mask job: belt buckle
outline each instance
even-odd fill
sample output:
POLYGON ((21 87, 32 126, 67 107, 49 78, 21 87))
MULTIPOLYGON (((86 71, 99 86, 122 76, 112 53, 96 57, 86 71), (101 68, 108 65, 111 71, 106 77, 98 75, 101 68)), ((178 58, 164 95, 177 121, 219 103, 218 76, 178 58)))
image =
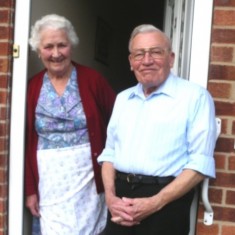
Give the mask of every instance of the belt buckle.
POLYGON ((132 183, 135 176, 136 175, 131 173, 127 175, 127 181, 128 183, 132 183))

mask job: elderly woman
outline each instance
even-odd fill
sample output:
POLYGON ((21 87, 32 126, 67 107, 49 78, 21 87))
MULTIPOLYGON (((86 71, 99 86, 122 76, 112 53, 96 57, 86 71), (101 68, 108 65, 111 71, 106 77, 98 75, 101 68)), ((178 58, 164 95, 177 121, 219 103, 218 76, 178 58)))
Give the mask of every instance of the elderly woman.
POLYGON ((72 25, 66 18, 54 14, 45 16, 38 20, 32 28, 30 42, 32 50, 36 51, 45 68, 29 80, 27 96, 27 119, 26 142, 26 171, 25 176, 26 204, 33 216, 40 218, 41 235, 51 235, 55 234, 68 235, 95 235, 100 234, 105 226, 106 212, 100 168, 96 161, 104 146, 106 135, 106 129, 112 110, 115 94, 104 78, 94 70, 71 61, 72 48, 78 44, 78 38, 72 25))

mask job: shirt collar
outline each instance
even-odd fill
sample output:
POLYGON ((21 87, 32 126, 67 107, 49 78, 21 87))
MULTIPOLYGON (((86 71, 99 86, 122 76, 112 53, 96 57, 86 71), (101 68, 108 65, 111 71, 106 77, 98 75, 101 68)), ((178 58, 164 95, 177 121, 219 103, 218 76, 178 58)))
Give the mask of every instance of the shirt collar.
MULTIPOLYGON (((172 73, 170 73, 164 83, 160 85, 160 87, 149 96, 161 95, 159 94, 164 94, 168 96, 173 97, 175 96, 176 88, 176 84, 177 80, 175 75, 172 73)), ((143 92, 143 88, 142 84, 138 83, 133 89, 129 96, 130 99, 135 97, 136 96, 142 97, 144 96, 143 92)))

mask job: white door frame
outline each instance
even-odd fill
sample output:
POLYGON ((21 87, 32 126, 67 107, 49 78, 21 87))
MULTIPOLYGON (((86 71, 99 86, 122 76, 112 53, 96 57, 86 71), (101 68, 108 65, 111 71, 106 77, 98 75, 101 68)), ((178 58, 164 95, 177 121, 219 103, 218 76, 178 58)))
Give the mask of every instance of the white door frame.
MULTIPOLYGON (((28 51, 28 37, 29 33, 30 11, 31 0, 16 0, 15 19, 14 43, 20 45, 20 57, 14 59, 13 68, 12 100, 11 107, 11 118, 10 125, 11 129, 10 136, 10 164, 9 187, 9 235, 23 235, 23 206, 24 200, 23 193, 24 183, 23 185, 24 167, 24 143, 25 121, 25 100, 27 77, 28 51)), ((194 7, 193 25, 191 51, 189 79, 194 82, 206 87, 207 86, 209 63, 210 41, 213 4, 213 0, 196 0, 194 7)))
POLYGON ((191 49, 190 70, 190 74, 189 76, 190 80, 204 87, 207 87, 208 77, 209 66, 210 52, 211 32, 212 24, 213 4, 213 0, 195 0, 194 8, 194 12, 192 34, 192 45, 191 49))
POLYGON ((14 44, 19 45, 19 58, 14 58, 13 64, 12 83, 11 117, 10 124, 10 150, 9 173, 9 198, 8 235, 23 235, 23 206, 24 200, 23 195, 24 186, 23 182, 24 172, 24 144, 25 122, 25 100, 27 76, 28 52, 28 40, 30 16, 30 6, 31 0, 17 0, 15 8, 14 39, 14 44))

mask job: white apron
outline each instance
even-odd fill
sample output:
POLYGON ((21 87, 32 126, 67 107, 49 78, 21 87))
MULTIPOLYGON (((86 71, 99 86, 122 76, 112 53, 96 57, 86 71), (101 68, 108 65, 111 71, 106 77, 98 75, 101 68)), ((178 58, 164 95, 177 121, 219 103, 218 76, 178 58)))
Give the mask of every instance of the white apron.
POLYGON ((39 202, 40 212, 40 223, 42 235, 97 235, 104 229, 106 221, 107 212, 104 198, 104 194, 97 195, 94 179, 94 175, 90 153, 90 144, 77 145, 79 146, 45 150, 39 150, 37 154, 39 177, 39 194, 40 198, 39 202))

